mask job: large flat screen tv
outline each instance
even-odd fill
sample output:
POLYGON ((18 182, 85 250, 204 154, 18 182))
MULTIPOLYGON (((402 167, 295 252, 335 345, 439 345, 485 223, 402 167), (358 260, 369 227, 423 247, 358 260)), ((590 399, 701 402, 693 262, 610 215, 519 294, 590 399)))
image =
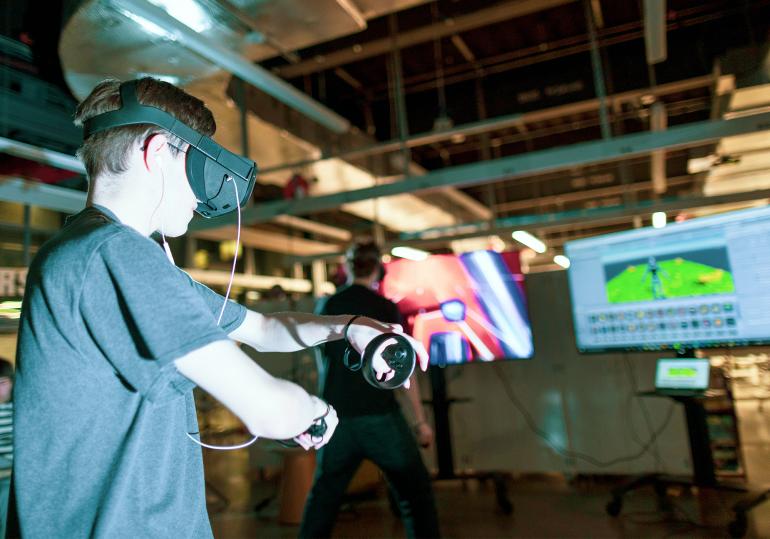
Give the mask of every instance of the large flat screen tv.
POLYGON ((755 345, 770 343, 770 207, 726 213, 672 224, 663 228, 644 228, 569 242, 565 246, 565 252, 571 263, 568 273, 577 346, 580 351, 597 352, 612 350, 651 350, 755 345))
POLYGON ((430 354, 431 364, 441 366, 479 361, 485 362, 503 359, 517 359, 530 358, 533 353, 532 335, 526 304, 518 252, 476 251, 459 255, 433 255, 422 261, 397 259, 387 264, 381 292, 397 304, 410 334, 423 342, 430 354))

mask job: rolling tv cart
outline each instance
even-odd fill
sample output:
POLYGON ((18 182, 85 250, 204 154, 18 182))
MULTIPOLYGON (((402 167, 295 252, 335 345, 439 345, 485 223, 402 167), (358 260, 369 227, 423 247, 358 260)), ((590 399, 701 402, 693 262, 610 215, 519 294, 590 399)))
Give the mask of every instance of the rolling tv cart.
MULTIPOLYGON (((605 509, 610 516, 618 516, 622 509, 624 494, 648 485, 653 487, 658 499, 659 507, 664 510, 668 508, 666 497, 667 487, 672 485, 713 489, 718 491, 739 492, 744 493, 749 492, 749 488, 742 484, 733 483, 717 478, 714 455, 712 448, 713 441, 709 432, 709 412, 705 406, 709 400, 730 397, 727 391, 720 390, 707 392, 702 395, 673 395, 657 391, 640 393, 640 396, 666 397, 682 404, 684 408, 693 470, 693 477, 679 477, 660 474, 648 474, 642 475, 612 490, 612 497, 605 509)), ((728 531, 731 537, 739 538, 745 535, 748 527, 747 512, 770 498, 770 488, 738 502, 733 505, 734 519, 728 524, 728 531)))

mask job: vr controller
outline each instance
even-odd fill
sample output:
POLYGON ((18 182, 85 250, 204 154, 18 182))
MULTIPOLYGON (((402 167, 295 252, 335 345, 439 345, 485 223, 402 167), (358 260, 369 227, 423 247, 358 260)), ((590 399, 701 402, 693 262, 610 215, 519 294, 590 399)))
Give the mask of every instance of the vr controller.
POLYGON ((349 343, 344 354, 343 361, 346 367, 352 371, 361 371, 365 380, 371 385, 380 389, 394 389, 403 385, 409 378, 414 370, 416 362, 416 353, 406 337, 396 333, 386 333, 373 338, 365 349, 363 354, 358 354, 349 343), (379 353, 390 368, 395 371, 395 375, 389 380, 377 378, 377 373, 373 366, 373 360, 379 353), (384 346, 387 342, 395 339, 394 343, 384 346))
MULTIPOLYGON (((308 434, 313 441, 322 440, 328 428, 325 418, 331 408, 329 407, 325 414, 315 419, 308 429, 301 434, 308 434)), ((277 440, 277 442, 285 447, 294 448, 300 445, 293 439, 288 440, 277 440)))

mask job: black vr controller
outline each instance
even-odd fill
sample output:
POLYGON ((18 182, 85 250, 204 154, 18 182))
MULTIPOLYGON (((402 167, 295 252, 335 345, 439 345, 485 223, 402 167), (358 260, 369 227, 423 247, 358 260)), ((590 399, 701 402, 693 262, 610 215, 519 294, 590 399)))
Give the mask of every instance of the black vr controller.
POLYGON ((361 370, 365 380, 374 387, 381 389, 394 389, 403 385, 413 373, 416 362, 416 352, 406 337, 396 333, 386 333, 375 337, 366 347, 363 354, 358 354, 349 343, 345 351, 343 360, 346 367, 355 372, 361 370), (378 352, 395 374, 391 379, 378 379, 377 374, 373 366, 373 360, 378 352), (393 340, 397 341, 382 348, 385 343, 393 340))
MULTIPOLYGON (((303 434, 308 434, 314 442, 317 440, 322 440, 328 428, 325 418, 328 415, 330 408, 328 408, 326 413, 322 416, 316 419, 311 425, 303 434)), ((292 439, 288 440, 276 440, 279 444, 290 448, 299 447, 299 443, 292 439)))

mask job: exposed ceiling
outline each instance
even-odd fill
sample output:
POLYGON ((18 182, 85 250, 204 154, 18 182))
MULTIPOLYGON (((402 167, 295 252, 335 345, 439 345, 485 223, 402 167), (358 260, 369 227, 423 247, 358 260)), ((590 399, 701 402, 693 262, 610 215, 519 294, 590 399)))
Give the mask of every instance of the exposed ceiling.
MULTIPOLYGON (((746 192, 769 189, 768 132, 714 139, 602 161, 556 166, 545 172, 497 174, 493 181, 457 183, 421 192, 421 175, 442 172, 461 174, 463 167, 584 144, 631 137, 644 132, 762 112, 768 106, 766 89, 758 85, 770 83, 767 50, 770 1, 668 0, 656 18, 644 21, 644 0, 438 0, 434 1, 336 0, 192 0, 183 17, 169 0, 91 0, 78 3, 62 32, 59 49, 66 80, 74 93, 81 95, 106 75, 125 77, 146 73, 171 78, 207 100, 220 122, 218 140, 229 147, 250 153, 263 170, 256 203, 279 198, 281 187, 293 172, 317 178, 311 196, 338 194, 332 207, 307 212, 285 203, 277 213, 302 213, 304 219, 359 233, 370 232, 374 220, 383 224, 386 241, 420 243, 433 249, 461 248, 473 234, 462 226, 488 221, 489 235, 476 226, 478 243, 500 247, 512 241, 502 233, 516 225, 536 232, 556 252, 567 239, 646 224, 653 208, 666 203, 690 214, 697 212, 683 198, 707 207, 709 195, 720 195, 719 203, 752 202, 746 192), (202 42, 216 44, 213 55, 190 46, 174 26, 155 28, 130 13, 132 4, 150 5, 196 30, 202 42), (351 127, 342 131, 321 123, 281 93, 282 84, 288 84, 330 118, 340 118, 351 127), (351 203, 340 193, 407 181, 399 195, 351 203), (663 52, 666 61, 648 64, 648 46, 663 52), (246 62, 246 72, 226 62, 230 53, 246 62), (578 222, 569 215, 597 210, 592 218, 578 222), (228 71, 248 81, 243 87, 228 71), (239 104, 249 111, 244 121, 239 104), (245 140, 240 125, 249 125, 245 140)), ((271 223, 271 233, 299 234, 321 246, 345 244, 286 220, 271 223)), ((550 264, 550 258, 540 257, 531 264, 550 264)), ((292 254, 303 254, 293 243, 292 254)))

